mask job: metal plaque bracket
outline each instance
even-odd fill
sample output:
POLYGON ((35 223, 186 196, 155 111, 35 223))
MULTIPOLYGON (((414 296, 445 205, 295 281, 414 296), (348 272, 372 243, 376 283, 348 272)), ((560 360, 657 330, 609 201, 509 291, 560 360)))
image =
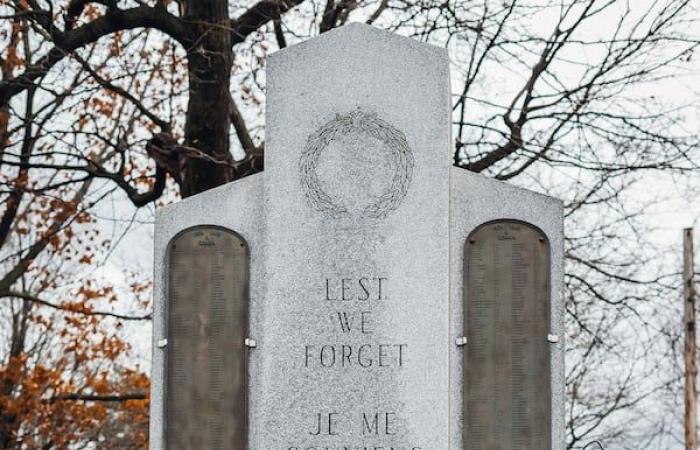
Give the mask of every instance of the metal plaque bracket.
POLYGON ((465 346, 468 342, 468 341, 467 337, 463 336, 455 339, 455 344, 456 346, 461 347, 465 346))
POLYGON ((252 349, 257 347, 257 343, 254 339, 248 338, 246 338, 245 341, 245 346, 252 349))

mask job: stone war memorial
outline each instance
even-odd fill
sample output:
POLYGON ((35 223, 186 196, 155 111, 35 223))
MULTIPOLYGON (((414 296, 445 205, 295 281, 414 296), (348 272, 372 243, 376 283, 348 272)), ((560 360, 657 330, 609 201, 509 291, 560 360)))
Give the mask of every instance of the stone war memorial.
POLYGON ((267 69, 266 151, 265 171, 160 209, 156 219, 154 342, 150 449, 255 450, 560 450, 564 449, 563 310, 561 291, 563 264, 563 215, 560 201, 452 167, 451 110, 448 55, 445 50, 365 25, 351 24, 271 55, 267 69))

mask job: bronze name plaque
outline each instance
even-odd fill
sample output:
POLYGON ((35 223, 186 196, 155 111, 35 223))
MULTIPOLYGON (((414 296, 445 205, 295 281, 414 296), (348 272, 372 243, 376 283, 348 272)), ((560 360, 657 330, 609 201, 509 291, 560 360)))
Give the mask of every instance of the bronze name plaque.
POLYGON ((247 378, 245 341, 248 324, 248 249, 244 239, 232 232, 215 226, 199 226, 182 232, 171 241, 169 248, 169 271, 167 317, 167 367, 165 439, 167 449, 247 450, 247 378))
POLYGON ((482 225, 470 235, 465 246, 465 277, 464 320, 467 337, 463 381, 464 424, 463 429, 464 450, 545 450, 551 448, 550 353, 548 338, 550 317, 549 266, 549 246, 545 235, 533 226, 521 222, 505 220, 482 225))

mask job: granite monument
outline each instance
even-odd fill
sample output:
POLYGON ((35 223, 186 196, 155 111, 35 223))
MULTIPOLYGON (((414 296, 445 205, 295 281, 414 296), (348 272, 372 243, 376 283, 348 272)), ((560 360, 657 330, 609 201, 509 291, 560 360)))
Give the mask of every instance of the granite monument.
POLYGON ((451 167, 451 110, 448 57, 446 50, 360 24, 351 24, 271 55, 267 69, 266 151, 265 171, 158 210, 156 223, 153 379, 151 406, 151 449, 272 450, 439 450, 456 449, 563 450, 563 407, 562 204, 554 199, 451 167))

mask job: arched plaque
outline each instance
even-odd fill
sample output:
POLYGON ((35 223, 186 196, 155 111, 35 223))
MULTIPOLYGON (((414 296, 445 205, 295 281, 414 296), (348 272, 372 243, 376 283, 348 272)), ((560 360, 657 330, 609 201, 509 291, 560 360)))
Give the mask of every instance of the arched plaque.
POLYGON ((248 327, 248 301, 249 261, 247 244, 240 236, 228 230, 213 226, 199 226, 181 232, 171 241, 168 251, 167 356, 166 411, 165 436, 167 449, 247 450, 247 377, 245 341, 248 327))
POLYGON ((548 338, 550 327, 549 244, 543 232, 531 225, 513 220, 498 220, 481 226, 471 233, 465 245, 465 262, 464 321, 467 339, 463 377, 463 403, 464 407, 463 448, 467 450, 545 450, 551 448, 550 344, 548 338))

